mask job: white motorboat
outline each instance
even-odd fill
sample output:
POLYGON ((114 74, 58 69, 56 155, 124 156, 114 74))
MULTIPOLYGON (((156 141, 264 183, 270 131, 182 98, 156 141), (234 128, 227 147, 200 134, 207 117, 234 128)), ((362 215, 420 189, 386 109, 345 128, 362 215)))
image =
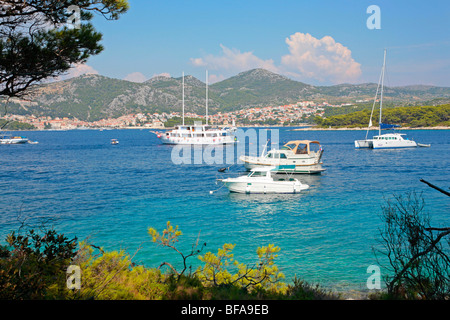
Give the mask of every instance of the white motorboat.
POLYGON ((248 175, 240 176, 235 178, 217 179, 220 181, 228 188, 230 192, 243 193, 251 194, 252 193, 264 194, 279 193, 298 193, 309 188, 309 186, 301 183, 298 179, 292 178, 287 173, 284 178, 276 174, 278 172, 278 168, 274 167, 260 167, 252 169, 248 175))
POLYGON ((417 147, 418 145, 415 141, 410 139, 406 138, 406 134, 394 133, 381 134, 381 130, 388 129, 393 129, 400 126, 389 124, 385 124, 381 122, 382 116, 383 93, 384 81, 386 62, 386 50, 384 50, 384 54, 383 65, 377 89, 369 122, 367 130, 365 140, 355 140, 354 142, 355 148, 390 149, 388 148, 404 148, 417 147), (371 139, 367 139, 370 128, 372 125, 372 120, 374 109, 377 99, 378 93, 381 86, 380 103, 379 126, 378 130, 379 134, 371 139))
POLYGON ((305 174, 319 173, 326 170, 322 167, 321 157, 322 159, 323 149, 318 141, 302 140, 288 141, 280 150, 273 149, 264 154, 265 148, 264 149, 262 155, 258 157, 254 156, 241 156, 240 159, 244 164, 245 168, 248 170, 259 167, 277 166, 278 172, 295 173, 307 173, 305 174))
POLYGON ((230 128, 226 127, 222 128, 214 127, 208 125, 208 75, 206 72, 206 124, 198 123, 194 123, 194 125, 185 125, 184 116, 184 74, 183 72, 182 91, 182 125, 178 125, 172 130, 164 132, 153 131, 161 141, 162 143, 167 144, 203 145, 210 145, 233 144, 237 142, 235 135, 237 129, 234 124, 230 128))
POLYGON ((29 141, 29 139, 25 137, 8 135, 3 135, 1 136, 0 137, 0 144, 21 144, 28 143, 29 141))
POLYGON ((115 145, 119 144, 119 141, 116 139, 111 139, 111 142, 109 142, 113 145, 115 145))

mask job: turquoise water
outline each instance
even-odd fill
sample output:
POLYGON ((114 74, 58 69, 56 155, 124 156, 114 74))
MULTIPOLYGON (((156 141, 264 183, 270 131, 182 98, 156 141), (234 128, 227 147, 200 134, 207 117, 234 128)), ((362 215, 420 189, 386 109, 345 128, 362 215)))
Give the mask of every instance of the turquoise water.
MULTIPOLYGON (((162 231, 167 221, 178 226, 184 233, 177 245, 187 253, 200 234, 200 241, 208 243, 205 250, 214 252, 225 243, 237 244, 234 251, 236 260, 251 265, 256 262, 256 248, 273 243, 281 248, 276 262, 289 281, 295 276, 338 290, 365 289, 369 265, 378 264, 372 249, 379 238, 378 230, 382 225, 379 216, 384 199, 411 191, 423 192, 434 226, 449 223, 449 198, 420 182, 421 178, 443 188, 449 187, 450 130, 418 130, 404 131, 421 143, 431 143, 432 147, 398 150, 356 150, 352 141, 365 137, 364 131, 293 131, 283 127, 279 132, 280 142, 297 139, 320 140, 324 149, 323 161, 326 171, 320 175, 301 175, 299 180, 310 185, 310 189, 302 194, 288 195, 253 195, 231 194, 215 182, 220 175, 217 169, 227 165, 174 165, 171 160, 172 146, 162 145, 156 137, 147 130, 86 130, 27 132, 28 138, 40 141, 35 145, 0 146, 0 187, 2 191, 0 203, 0 240, 3 244, 6 234, 18 228, 20 220, 31 226, 50 225, 67 235, 85 239, 108 250, 125 249, 136 261, 150 267, 158 267, 164 260, 181 267, 181 258, 169 249, 159 247, 151 242, 147 232, 149 226, 162 231), (109 144, 111 138, 117 138, 121 144, 114 146, 109 144), (218 190, 211 195, 209 190, 218 190)), ((243 169, 243 165, 233 165, 230 170, 236 174, 243 169)), ((198 266, 197 258, 191 258, 192 267, 198 266)))

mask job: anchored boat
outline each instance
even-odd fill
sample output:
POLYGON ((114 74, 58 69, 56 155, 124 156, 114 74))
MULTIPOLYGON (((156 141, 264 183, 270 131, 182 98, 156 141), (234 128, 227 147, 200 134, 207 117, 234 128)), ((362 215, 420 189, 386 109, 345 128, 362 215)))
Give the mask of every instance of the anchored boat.
POLYGON ((29 139, 25 137, 8 135, 4 135, 0 136, 0 144, 20 144, 29 143, 29 139))
POLYGON ((182 89, 182 125, 178 125, 172 130, 165 132, 150 131, 156 134, 163 144, 173 144, 196 145, 210 145, 233 144, 237 142, 235 135, 237 129, 233 121, 233 126, 229 128, 215 128, 209 125, 208 124, 208 74, 206 71, 206 124, 196 123, 193 125, 185 125, 184 112, 184 74, 183 72, 182 89))
POLYGON ((274 167, 261 167, 252 169, 248 175, 246 175, 234 178, 218 179, 220 181, 228 188, 230 192, 245 193, 249 194, 252 193, 266 194, 273 193, 298 193, 309 188, 309 186, 301 183, 298 179, 293 178, 286 174, 284 178, 276 175, 280 168, 274 167))
POLYGON ((418 144, 413 140, 411 140, 405 136, 407 134, 393 133, 382 134, 380 130, 390 129, 394 129, 401 126, 397 125, 391 124, 386 124, 381 122, 382 116, 383 94, 384 81, 386 62, 386 50, 384 50, 384 54, 383 65, 377 89, 369 122, 366 134, 365 140, 355 140, 354 142, 355 148, 390 149, 388 148, 407 148, 421 146, 428 146, 430 145, 418 144), (372 118, 378 94, 380 87, 381 87, 380 101, 379 122, 379 134, 371 139, 367 139, 370 128, 372 125, 372 118))
POLYGON ((288 141, 280 150, 273 149, 264 154, 265 148, 262 155, 258 157, 254 156, 241 156, 240 159, 244 164, 245 168, 248 170, 259 167, 265 167, 276 166, 278 172, 295 173, 303 173, 310 174, 322 172, 326 170, 322 166, 321 158, 322 158, 323 151, 322 147, 318 141, 302 140, 288 141))

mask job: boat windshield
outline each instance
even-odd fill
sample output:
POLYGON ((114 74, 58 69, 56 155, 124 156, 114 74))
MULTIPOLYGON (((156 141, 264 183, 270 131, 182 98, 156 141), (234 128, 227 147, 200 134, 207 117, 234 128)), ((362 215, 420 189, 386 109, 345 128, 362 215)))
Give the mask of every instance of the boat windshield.
POLYGON ((253 171, 247 176, 250 177, 265 177, 267 173, 264 171, 253 171))
POLYGON ((292 150, 297 146, 294 144, 288 144, 284 145, 281 149, 282 150, 292 150))

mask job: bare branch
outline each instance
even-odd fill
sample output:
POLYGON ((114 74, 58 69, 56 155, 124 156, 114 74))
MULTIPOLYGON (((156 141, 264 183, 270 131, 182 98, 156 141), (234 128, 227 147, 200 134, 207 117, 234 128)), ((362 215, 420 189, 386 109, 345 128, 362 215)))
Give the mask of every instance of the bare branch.
POLYGON ((424 183, 425 183, 431 187, 435 189, 448 196, 450 196, 450 192, 448 192, 428 182, 422 179, 419 180, 424 183))

